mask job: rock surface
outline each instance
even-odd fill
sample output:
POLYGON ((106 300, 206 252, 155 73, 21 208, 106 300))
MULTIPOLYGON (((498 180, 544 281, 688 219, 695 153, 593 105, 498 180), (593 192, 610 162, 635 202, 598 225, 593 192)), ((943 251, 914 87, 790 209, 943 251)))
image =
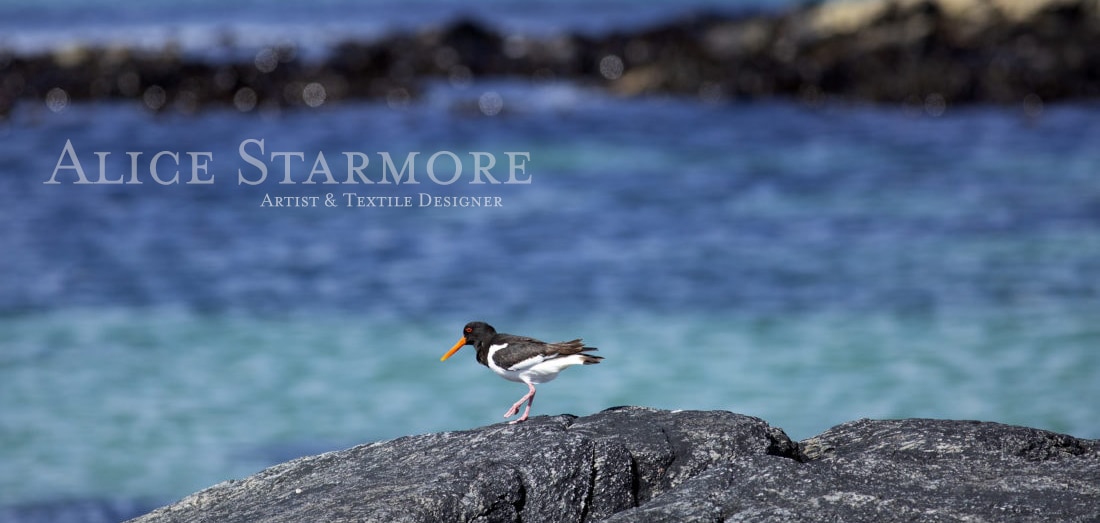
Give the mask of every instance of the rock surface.
POLYGON ((1096 521, 1100 516, 1100 443, 1029 428, 968 421, 910 419, 881 421, 861 420, 841 425, 800 443, 802 462, 746 456, 714 468, 645 505, 615 515, 606 521, 855 521, 878 522, 903 521, 1096 521))
POLYGON ((672 92, 711 101, 778 96, 797 98, 812 104, 835 98, 919 105, 935 112, 952 103, 987 102, 1022 105, 1030 112, 1040 111, 1044 102, 1100 96, 1100 0, 852 0, 822 2, 789 11, 726 17, 703 14, 653 27, 602 35, 568 34, 553 36, 505 35, 472 20, 458 20, 444 27, 391 35, 379 41, 348 41, 334 47, 323 59, 303 60, 292 44, 261 49, 248 61, 215 60, 184 56, 169 44, 162 50, 78 47, 23 57, 0 50, 0 116, 10 111, 18 99, 36 99, 56 110, 74 100, 133 99, 154 110, 194 111, 211 104, 232 106, 243 112, 317 106, 342 99, 380 99, 399 109, 416 96, 424 80, 441 78, 461 87, 483 77, 508 77, 542 81, 556 79, 604 86, 624 96, 672 92))
POLYGON ((1035 429, 969 421, 926 420, 854 421, 797 444, 762 420, 728 412, 664 411, 638 407, 620 407, 586 417, 540 416, 520 425, 495 425, 467 431, 410 436, 290 461, 241 480, 222 483, 132 521, 144 523, 189 522, 413 521, 557 521, 1096 521, 1100 516, 1100 443, 1035 429))

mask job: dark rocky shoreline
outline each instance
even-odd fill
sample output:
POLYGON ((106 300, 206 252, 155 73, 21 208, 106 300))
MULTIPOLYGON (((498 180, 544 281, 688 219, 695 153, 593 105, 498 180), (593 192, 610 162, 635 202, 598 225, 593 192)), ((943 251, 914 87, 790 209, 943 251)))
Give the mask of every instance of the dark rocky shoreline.
POLYGON ((500 424, 467 431, 410 436, 294 460, 265 470, 244 480, 224 482, 132 521, 140 523, 194 522, 409 521, 631 521, 1036 521, 1097 521, 1100 516, 1100 443, 1035 429, 983 422, 921 419, 850 421, 799 443, 790 440, 783 431, 759 419, 722 411, 665 411, 639 407, 619 407, 585 417, 541 416, 519 425, 500 424))
POLYGON ((602 86, 624 96, 670 93, 712 101, 783 97, 814 103, 835 99, 937 106, 964 103, 1023 104, 1034 109, 1045 102, 1100 98, 1100 3, 1096 0, 875 0, 859 2, 829 2, 780 13, 724 17, 704 14, 640 30, 596 36, 573 34, 543 37, 502 34, 474 20, 460 20, 440 28, 397 34, 372 42, 349 41, 335 47, 322 60, 303 60, 292 46, 261 49, 252 60, 222 61, 189 57, 170 47, 157 51, 105 47, 71 48, 25 57, 0 50, 0 115, 9 113, 19 100, 40 100, 55 110, 70 103, 99 100, 135 100, 154 110, 196 111, 209 106, 235 107, 245 112, 267 108, 308 107, 342 100, 375 99, 399 106, 413 100, 426 81, 440 78, 461 86, 475 79, 503 77, 535 81, 564 80, 602 86))

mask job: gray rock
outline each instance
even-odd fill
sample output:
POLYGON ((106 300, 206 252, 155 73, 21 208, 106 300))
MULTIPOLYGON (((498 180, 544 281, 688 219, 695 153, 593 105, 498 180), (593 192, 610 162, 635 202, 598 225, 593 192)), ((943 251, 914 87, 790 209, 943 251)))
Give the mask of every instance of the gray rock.
POLYGON ((732 456, 765 455, 770 452, 797 452, 797 447, 783 433, 758 419, 725 412, 671 412, 632 407, 613 409, 580 419, 572 416, 537 417, 518 425, 495 425, 475 430, 413 436, 300 459, 269 468, 247 479, 222 483, 134 521, 163 522, 445 521, 595 521, 646 502, 732 456))
POLYGON ((862 420, 844 424, 800 443, 803 463, 771 456, 737 456, 641 506, 617 514, 606 521, 843 521, 850 522, 933 521, 1100 521, 1100 443, 1035 429, 971 421, 909 419, 880 421, 862 420))
POLYGON ((725 412, 665 411, 636 407, 620 407, 582 418, 572 416, 538 417, 520 425, 495 425, 468 431, 411 436, 295 460, 268 469, 246 479, 219 484, 132 521, 138 522, 427 521, 1096 521, 1100 516, 1100 443, 1034 429, 987 423, 936 420, 858 421, 842 425, 798 444, 760 419, 725 412))

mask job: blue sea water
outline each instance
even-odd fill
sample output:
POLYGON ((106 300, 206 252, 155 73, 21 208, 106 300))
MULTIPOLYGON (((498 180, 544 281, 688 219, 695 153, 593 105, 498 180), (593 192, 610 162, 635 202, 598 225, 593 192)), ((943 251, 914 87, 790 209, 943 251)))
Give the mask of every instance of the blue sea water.
MULTIPOLYGON (((492 423, 526 390, 478 366, 469 347, 445 363, 437 361, 471 319, 485 320, 505 331, 556 340, 582 336, 607 358, 601 365, 568 370, 540 390, 533 414, 588 414, 624 403, 674 409, 724 409, 761 417, 799 440, 855 418, 931 417, 991 420, 1100 439, 1100 270, 1100 109, 1092 103, 1048 105, 1037 115, 1016 107, 949 107, 941 114, 917 108, 773 101, 717 104, 686 98, 623 99, 568 83, 524 84, 484 81, 461 87, 435 85, 408 106, 359 101, 284 112, 239 113, 231 109, 157 114, 123 103, 71 105, 55 113, 42 104, 22 103, 0 132, 0 521, 111 521, 296 456, 409 434, 464 429, 492 423), (369 156, 368 178, 380 181, 381 150, 400 162, 416 150, 416 184, 304 184, 322 154, 337 182, 347 180, 345 151, 369 156), (507 180, 508 151, 528 154, 520 184, 474 184, 472 151, 493 154, 495 178, 507 180), (129 152, 139 152, 138 185, 80 185, 64 150, 68 141, 90 180, 98 179, 100 151, 108 178, 130 177, 129 152), (456 184, 436 184, 425 171, 429 156, 452 151, 464 164, 456 184), (160 186, 148 172, 148 160, 162 150, 180 157, 180 183, 160 186), (421 195, 500 197, 501 207, 420 207, 421 195), (337 207, 275 208, 262 206, 265 196, 316 196, 335 195, 337 207), (411 207, 347 207, 344 194, 411 198, 411 207), (243 142, 262 139, 267 180, 252 187, 258 168, 240 155, 243 142), (189 151, 209 153, 207 184, 192 184, 189 151), (504 105, 493 117, 476 109, 487 94, 504 105), (285 185, 281 152, 301 152, 285 185)), ((448 179, 456 167, 441 156, 436 175, 448 179)), ((165 179, 176 169, 170 155, 158 163, 165 179)))

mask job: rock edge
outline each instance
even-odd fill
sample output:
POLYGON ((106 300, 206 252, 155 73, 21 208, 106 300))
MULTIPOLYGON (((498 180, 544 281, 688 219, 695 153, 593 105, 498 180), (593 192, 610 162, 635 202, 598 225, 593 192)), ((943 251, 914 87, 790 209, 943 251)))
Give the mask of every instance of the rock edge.
POLYGON ((986 422, 917 419, 849 421, 797 444, 761 419, 723 411, 667 411, 641 407, 619 407, 588 416, 540 416, 520 425, 493 425, 472 430, 409 436, 290 461, 267 469, 245 479, 221 483, 131 521, 137 523, 199 522, 402 521, 847 521, 1096 521, 1100 516, 1100 440, 1085 440, 1041 430, 986 422))

